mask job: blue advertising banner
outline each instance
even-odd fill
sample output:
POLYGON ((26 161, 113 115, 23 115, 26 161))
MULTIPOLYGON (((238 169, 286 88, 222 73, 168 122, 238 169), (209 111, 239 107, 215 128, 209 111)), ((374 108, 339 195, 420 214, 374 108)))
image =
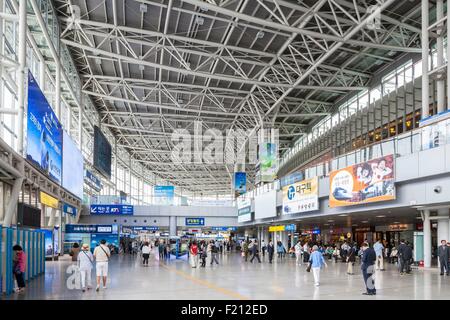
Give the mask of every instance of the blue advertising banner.
POLYGON ((59 184, 61 184, 62 176, 62 129, 61 125, 52 109, 31 73, 29 71, 28 80, 28 102, 27 125, 27 141, 26 156, 28 160, 47 174, 48 176, 59 184))
POLYGON ((197 217, 193 218, 185 218, 185 225, 188 226, 204 226, 205 224, 205 218, 197 217))
POLYGON ((77 209, 75 207, 65 203, 63 205, 63 212, 69 214, 73 216, 76 216, 77 214, 77 209))
POLYGON ((160 186, 156 185, 155 187, 154 185, 154 194, 156 202, 156 204, 163 205, 173 205, 174 201, 174 186, 160 186))
POLYGON ((241 195, 246 193, 246 173, 244 172, 235 172, 234 177, 234 185, 235 197, 237 197, 241 195))
POLYGON ((90 214, 93 215, 133 215, 134 213, 134 207, 131 205, 108 205, 96 204, 90 206, 90 214))
POLYGON ((104 234, 102 233, 109 234, 117 234, 118 232, 118 226, 116 225, 82 225, 72 224, 68 224, 65 226, 65 230, 66 234, 75 233, 91 233, 104 234))
POLYGON ((232 231, 236 231, 237 229, 237 227, 212 227, 211 229, 214 231, 225 231, 223 232, 232 231))
POLYGON ((141 231, 158 231, 160 227, 156 226, 122 226, 122 233, 126 234, 130 234, 137 233, 141 231))

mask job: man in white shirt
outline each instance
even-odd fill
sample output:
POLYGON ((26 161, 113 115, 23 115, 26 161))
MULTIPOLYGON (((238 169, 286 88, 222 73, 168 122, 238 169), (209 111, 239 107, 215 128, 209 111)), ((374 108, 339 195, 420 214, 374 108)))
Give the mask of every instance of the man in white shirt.
POLYGON ((300 239, 295 246, 294 249, 295 249, 296 263, 297 265, 301 265, 302 254, 302 250, 303 248, 301 244, 301 243, 300 239))
POLYGON ((81 276, 81 283, 82 291, 85 292, 86 288, 86 279, 87 281, 87 290, 91 289, 91 270, 92 272, 94 258, 92 254, 89 250, 89 245, 87 244, 83 244, 81 251, 78 255, 77 260, 81 276))
POLYGON ((106 289, 107 276, 108 272, 108 265, 109 259, 111 255, 109 248, 106 245, 106 240, 101 240, 100 245, 95 248, 94 252, 94 256, 96 261, 96 265, 97 283, 96 291, 99 291, 101 278, 103 278, 103 288, 106 289))

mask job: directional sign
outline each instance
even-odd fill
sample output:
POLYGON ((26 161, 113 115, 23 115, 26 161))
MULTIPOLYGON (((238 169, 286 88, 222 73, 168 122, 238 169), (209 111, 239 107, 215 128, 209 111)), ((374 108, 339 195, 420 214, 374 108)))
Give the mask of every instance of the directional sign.
POLYGON ((90 208, 90 214, 93 215, 133 215, 134 213, 134 207, 130 205, 91 205, 90 208))

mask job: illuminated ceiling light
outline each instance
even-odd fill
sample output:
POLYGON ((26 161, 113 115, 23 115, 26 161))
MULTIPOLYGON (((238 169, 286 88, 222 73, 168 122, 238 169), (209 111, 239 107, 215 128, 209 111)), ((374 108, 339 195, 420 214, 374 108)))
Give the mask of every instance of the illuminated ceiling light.
POLYGON ((387 216, 383 215, 380 215, 375 217, 379 218, 384 218, 387 216))
POLYGON ((368 223, 370 221, 365 220, 367 221, 361 221, 361 223, 368 223))
POLYGON ((341 215, 338 216, 340 217, 347 217, 349 215, 345 214, 341 214, 341 215))
POLYGON ((258 39, 262 39, 264 37, 265 33, 263 31, 259 31, 256 36, 258 39))

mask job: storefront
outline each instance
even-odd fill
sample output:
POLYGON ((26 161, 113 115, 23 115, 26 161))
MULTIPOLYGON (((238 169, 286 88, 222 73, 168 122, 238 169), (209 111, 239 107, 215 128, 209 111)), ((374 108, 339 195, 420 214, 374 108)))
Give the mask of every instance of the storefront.
POLYGON ((65 228, 64 253, 69 253, 74 243, 78 243, 80 245, 85 243, 89 244, 92 252, 98 244, 99 246, 101 240, 106 240, 106 243, 112 252, 117 253, 119 252, 119 230, 118 225, 77 225, 67 224, 65 228))
POLYGON ((322 230, 321 236, 322 238, 323 244, 334 244, 338 242, 342 242, 346 240, 352 240, 353 236, 351 228, 329 228, 331 229, 322 230))
POLYGON ((365 241, 369 241, 367 242, 372 243, 376 236, 374 233, 375 233, 375 227, 373 226, 368 226, 366 227, 355 227, 352 229, 353 237, 353 241, 354 241, 359 245, 360 245, 365 241))

